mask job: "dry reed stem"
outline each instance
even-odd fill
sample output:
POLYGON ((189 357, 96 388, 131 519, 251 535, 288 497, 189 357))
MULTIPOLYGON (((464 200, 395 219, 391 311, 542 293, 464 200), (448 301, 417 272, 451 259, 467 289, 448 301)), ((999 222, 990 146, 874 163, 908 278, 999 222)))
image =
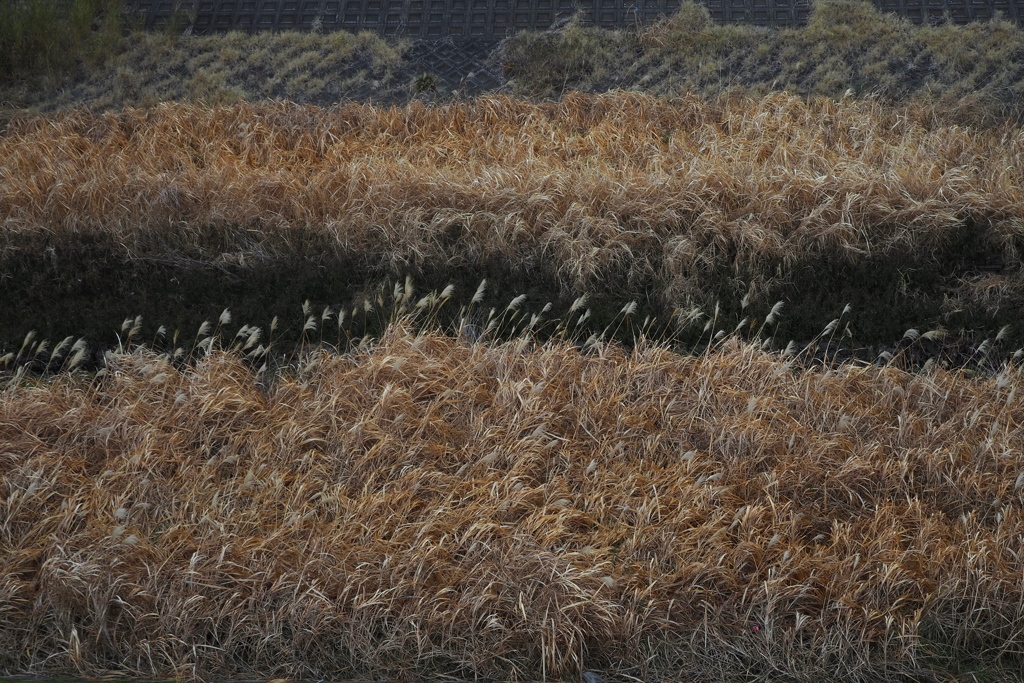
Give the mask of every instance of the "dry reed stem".
POLYGON ((923 107, 888 108, 875 102, 811 100, 776 93, 759 100, 682 98, 670 101, 621 92, 596 96, 573 94, 556 103, 533 104, 497 96, 435 108, 416 103, 400 109, 348 104, 331 110, 276 102, 209 108, 177 104, 102 114, 81 111, 12 121, 0 141, 0 224, 8 234, 98 234, 113 238, 130 256, 199 253, 233 259, 287 251, 300 240, 396 269, 424 263, 455 266, 502 257, 518 264, 553 262, 566 283, 581 289, 607 275, 658 276, 667 293, 678 295, 693 281, 721 265, 755 271, 770 260, 788 267, 803 256, 824 253, 858 255, 904 247, 927 250, 946 244, 964 224, 988 231, 986 239, 1008 264, 1018 263, 1024 229, 1024 135, 1018 127, 978 130, 935 121, 923 107))
POLYGON ((939 370, 917 375, 875 367, 797 373, 772 357, 732 342, 722 353, 688 358, 645 344, 630 354, 604 346, 585 356, 566 346, 535 347, 523 339, 493 347, 409 330, 399 323, 375 347, 345 356, 317 355, 263 393, 239 359, 216 351, 194 368, 176 369, 146 351, 114 357, 102 381, 66 376, 0 393, 0 670, 122 671, 147 677, 325 677, 388 670, 444 671, 507 678, 571 677, 588 668, 639 667, 629 675, 774 676, 797 680, 879 680, 977 662, 1019 665, 1024 654, 1024 466, 1020 371, 1012 368, 985 380, 939 370))

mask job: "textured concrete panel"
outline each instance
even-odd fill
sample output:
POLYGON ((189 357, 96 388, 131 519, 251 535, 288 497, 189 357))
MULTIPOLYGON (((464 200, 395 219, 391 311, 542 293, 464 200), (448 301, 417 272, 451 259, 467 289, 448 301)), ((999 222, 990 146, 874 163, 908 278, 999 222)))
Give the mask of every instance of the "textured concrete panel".
MULTIPOLYGON (((521 29, 546 29, 579 11, 587 22, 606 27, 622 27, 649 24, 678 10, 679 0, 247 0, 127 0, 128 9, 147 27, 163 26, 174 18, 198 32, 229 30, 342 29, 351 31, 370 30, 386 35, 399 35, 424 39, 454 38, 499 39, 521 29)), ((896 13, 918 23, 942 21, 947 17, 957 23, 990 19, 999 11, 1007 19, 1024 24, 1024 0, 873 0, 881 10, 896 13)), ((805 23, 810 13, 810 0, 702 0, 717 22, 774 26, 793 26, 805 23)))

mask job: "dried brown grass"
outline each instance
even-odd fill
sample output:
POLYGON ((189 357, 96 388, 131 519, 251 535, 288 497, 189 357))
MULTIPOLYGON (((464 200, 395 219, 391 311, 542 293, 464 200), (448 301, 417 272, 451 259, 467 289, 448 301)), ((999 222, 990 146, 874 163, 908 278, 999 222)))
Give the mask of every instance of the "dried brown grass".
POLYGON ((0 393, 0 671, 118 671, 147 676, 324 677, 377 671, 454 673, 504 678, 572 677, 584 669, 616 670, 643 679, 700 675, 717 679, 877 680, 1006 667, 1008 681, 1024 657, 1024 465, 1019 368, 981 380, 937 369, 922 375, 875 367, 801 373, 752 347, 731 342, 718 353, 683 358, 651 344, 628 354, 609 346, 584 354, 558 343, 538 348, 526 338, 495 346, 412 332, 399 322, 377 346, 348 355, 315 355, 264 390, 239 358, 215 351, 193 368, 177 369, 146 350, 112 357, 105 377, 64 376, 0 393))
POLYGON ((48 241, 95 236, 114 241, 131 257, 167 258, 171 254, 237 261, 295 250, 297 243, 312 244, 400 272, 411 265, 460 266, 500 258, 518 264, 554 263, 564 283, 580 290, 613 276, 655 283, 674 299, 718 267, 773 276, 815 253, 857 257, 903 247, 924 253, 947 247, 964 225, 978 232, 1006 265, 1018 265, 1024 233, 1024 135, 1019 127, 977 129, 944 123, 922 107, 890 108, 874 102, 799 98, 779 93, 760 99, 660 99, 622 92, 597 96, 571 95, 556 103, 534 104, 498 96, 439 107, 378 108, 361 104, 328 109, 281 103, 216 107, 172 105, 102 114, 80 112, 13 120, 0 138, 0 223, 4 235, 48 241))

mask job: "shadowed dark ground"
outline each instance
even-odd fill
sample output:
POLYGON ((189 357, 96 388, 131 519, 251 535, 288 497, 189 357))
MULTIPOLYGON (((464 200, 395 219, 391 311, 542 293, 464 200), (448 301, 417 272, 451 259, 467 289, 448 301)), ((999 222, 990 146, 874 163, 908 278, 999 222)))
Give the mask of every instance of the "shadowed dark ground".
POLYGON ((17 352, 29 330, 54 345, 67 336, 86 338, 96 353, 119 344, 123 321, 142 315, 143 327, 135 342, 153 343, 158 326, 165 326, 167 342, 177 333, 180 345, 190 345, 204 320, 215 324, 224 309, 230 309, 233 321, 221 333, 229 338, 242 325, 259 326, 266 332, 275 316, 279 323, 272 338, 280 351, 293 349, 301 342, 322 342, 342 347, 365 336, 378 334, 393 313, 393 288, 409 277, 415 288, 414 300, 453 284, 452 300, 435 316, 438 324, 451 329, 485 277, 487 285, 483 300, 475 306, 475 316, 482 319, 490 308, 502 312, 513 298, 524 294, 522 321, 503 328, 504 333, 519 332, 532 314, 542 314, 535 328, 541 336, 551 333, 577 297, 587 293, 588 320, 571 330, 579 340, 604 332, 629 346, 639 332, 673 341, 683 349, 702 348, 718 330, 746 337, 772 337, 776 349, 795 339, 801 349, 840 317, 838 328, 819 341, 818 358, 876 360, 879 354, 907 349, 906 358, 916 364, 935 356, 955 365, 979 361, 976 351, 984 339, 993 340, 1006 325, 994 353, 1011 354, 1019 340, 1013 328, 1024 315, 1024 298, 1015 287, 996 305, 985 307, 962 301, 964 282, 986 271, 1004 269, 1003 278, 1015 275, 994 261, 980 232, 965 227, 958 239, 936 254, 906 253, 877 254, 857 260, 824 256, 807 259, 761 294, 744 302, 744 274, 723 269, 700 287, 704 316, 684 328, 670 322, 684 303, 665 299, 664 284, 655 275, 643 282, 610 276, 586 292, 573 290, 560 279, 555 262, 513 266, 497 259, 454 270, 443 264, 427 264, 415 270, 390 271, 359 260, 329 255, 315 247, 240 266, 186 258, 126 258, 116 246, 83 239, 50 247, 23 245, 6 249, 0 263, 4 296, 0 297, 0 353, 17 352), (944 329, 944 339, 910 344, 904 333, 913 328, 921 332, 944 329), (766 329, 761 326, 773 304, 785 302, 776 323, 766 329), (303 333, 308 314, 316 318, 317 330, 303 333), (622 308, 631 301, 637 301, 636 313, 623 317, 622 308), (341 329, 336 324, 338 312, 347 313, 341 329), (325 308, 331 320, 321 322, 325 308))

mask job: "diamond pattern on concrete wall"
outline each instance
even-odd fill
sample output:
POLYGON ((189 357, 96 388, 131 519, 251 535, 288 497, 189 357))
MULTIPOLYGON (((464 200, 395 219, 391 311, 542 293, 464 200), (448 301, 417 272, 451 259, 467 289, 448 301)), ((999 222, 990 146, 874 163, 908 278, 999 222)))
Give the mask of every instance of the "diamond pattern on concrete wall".
MULTIPOLYGON (((680 0, 219 0, 127 0, 128 11, 136 15, 147 28, 159 27, 176 17, 197 32, 229 30, 343 29, 351 31, 370 30, 384 34, 423 38, 501 38, 521 29, 546 29, 579 11, 585 21, 604 27, 647 25, 678 10, 680 0)), ((942 21, 947 17, 958 23, 990 19, 998 12, 1011 21, 1024 24, 1024 0, 873 0, 880 9, 898 14, 918 23, 942 21)), ((701 0, 717 22, 789 27, 805 23, 811 11, 810 0, 701 0)))

